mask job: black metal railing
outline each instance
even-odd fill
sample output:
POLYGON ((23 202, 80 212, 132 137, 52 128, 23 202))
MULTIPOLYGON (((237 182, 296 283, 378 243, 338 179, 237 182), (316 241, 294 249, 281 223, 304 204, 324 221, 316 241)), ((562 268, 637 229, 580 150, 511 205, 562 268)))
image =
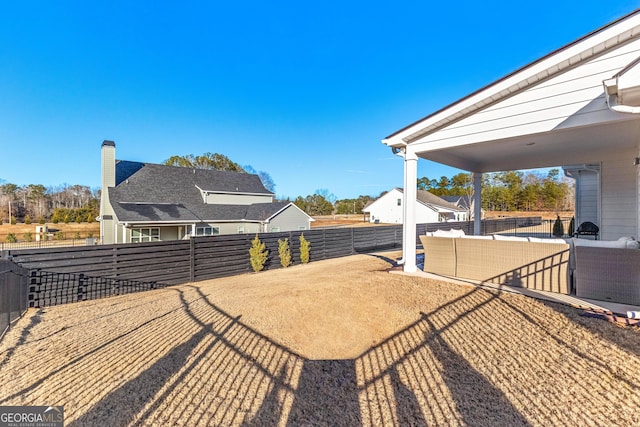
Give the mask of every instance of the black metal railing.
POLYGON ((0 260, 0 338, 4 335, 14 321, 15 321, 28 309, 28 289, 29 271, 8 260, 0 260))

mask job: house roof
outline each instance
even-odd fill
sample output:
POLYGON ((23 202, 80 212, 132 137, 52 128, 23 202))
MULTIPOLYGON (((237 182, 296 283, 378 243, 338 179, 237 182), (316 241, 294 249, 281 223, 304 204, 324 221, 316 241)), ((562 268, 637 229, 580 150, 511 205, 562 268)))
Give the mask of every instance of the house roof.
POLYGON ((289 202, 263 203, 248 205, 222 204, 205 204, 202 192, 253 195, 273 195, 264 187, 258 175, 225 171, 196 169, 126 161, 118 161, 116 165, 116 186, 108 189, 111 204, 119 220, 123 222, 182 222, 205 221, 264 221, 284 208, 289 202))
MULTIPOLYGON (((423 204, 430 205, 436 207, 444 208, 455 211, 465 211, 465 210, 454 204, 448 201, 425 190, 417 190, 417 200, 423 204)), ((401 193, 404 190, 399 189, 401 193)))
POLYGON ((391 147, 404 147, 419 157, 469 171, 483 172, 556 166, 566 164, 592 162, 610 150, 631 148, 635 143, 640 126, 637 115, 620 113, 608 108, 602 81, 610 79, 637 61, 640 41, 640 13, 639 9, 563 47, 400 130, 381 141, 391 147))
MULTIPOLYGON (((461 212, 466 210, 440 197, 433 194, 428 191, 422 190, 417 190, 417 201, 422 204, 435 210, 445 209, 448 210, 461 212)), ((369 204, 362 209, 367 209, 377 201, 394 191, 396 191, 402 194, 404 190, 401 188, 394 188, 369 204)))
POLYGON ((464 209, 470 209, 471 205, 472 205, 472 201, 470 197, 466 195, 461 195, 463 196, 438 196, 444 200, 457 206, 464 209))

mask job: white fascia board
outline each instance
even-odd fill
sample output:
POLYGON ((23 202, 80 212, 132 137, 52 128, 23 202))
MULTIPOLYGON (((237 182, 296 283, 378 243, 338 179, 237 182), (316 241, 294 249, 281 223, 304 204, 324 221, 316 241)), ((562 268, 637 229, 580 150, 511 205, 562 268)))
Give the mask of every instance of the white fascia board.
POLYGON ((157 225, 176 225, 193 224, 194 220, 175 220, 171 221, 117 221, 121 224, 138 225, 146 225, 150 226, 157 225))
POLYGON ((451 123, 459 120, 489 105, 493 104, 574 66, 640 35, 640 9, 617 22, 586 36, 531 64, 526 66, 507 76, 439 111, 383 140, 384 144, 394 147, 404 146, 451 123))
POLYGON ((211 194, 221 194, 240 195, 261 196, 273 196, 274 193, 267 192, 265 193, 242 192, 238 191, 230 191, 210 190, 206 190, 200 189, 198 186, 198 188, 204 195, 211 194))

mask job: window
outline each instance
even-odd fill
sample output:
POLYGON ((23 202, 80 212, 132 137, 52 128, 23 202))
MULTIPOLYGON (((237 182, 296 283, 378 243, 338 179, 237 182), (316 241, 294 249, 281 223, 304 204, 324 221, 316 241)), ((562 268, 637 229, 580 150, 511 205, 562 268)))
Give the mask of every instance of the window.
POLYGON ((245 226, 241 225, 237 227, 237 233, 240 234, 244 234, 245 230, 244 231, 244 227, 245 226))
POLYGON ((280 230, 280 228, 278 227, 272 227, 271 230, 271 232, 279 232, 280 230))
POLYGON ((303 231, 307 229, 306 226, 300 226, 299 225, 298 230, 303 231))
POLYGON ((397 206, 401 206, 401 202, 402 200, 403 199, 399 198, 397 200, 397 206))
POLYGON ((219 227, 205 226, 201 226, 203 227, 196 227, 196 236, 208 236, 219 235, 220 233, 219 227))
POLYGON ((159 228, 133 228, 131 231, 131 242, 134 243, 146 242, 155 241, 160 241, 160 235, 159 228))

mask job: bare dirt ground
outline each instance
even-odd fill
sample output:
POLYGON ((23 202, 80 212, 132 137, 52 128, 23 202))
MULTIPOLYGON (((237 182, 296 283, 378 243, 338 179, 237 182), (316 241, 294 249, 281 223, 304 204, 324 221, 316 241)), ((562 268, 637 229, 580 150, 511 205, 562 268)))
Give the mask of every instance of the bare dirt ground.
POLYGON ((0 405, 64 405, 67 425, 258 425, 448 425, 553 425, 640 425, 640 330, 635 327, 620 327, 602 320, 580 316, 579 310, 515 295, 387 272, 398 252, 373 255, 359 255, 264 272, 202 282, 143 293, 29 311, 0 342, 0 405))

